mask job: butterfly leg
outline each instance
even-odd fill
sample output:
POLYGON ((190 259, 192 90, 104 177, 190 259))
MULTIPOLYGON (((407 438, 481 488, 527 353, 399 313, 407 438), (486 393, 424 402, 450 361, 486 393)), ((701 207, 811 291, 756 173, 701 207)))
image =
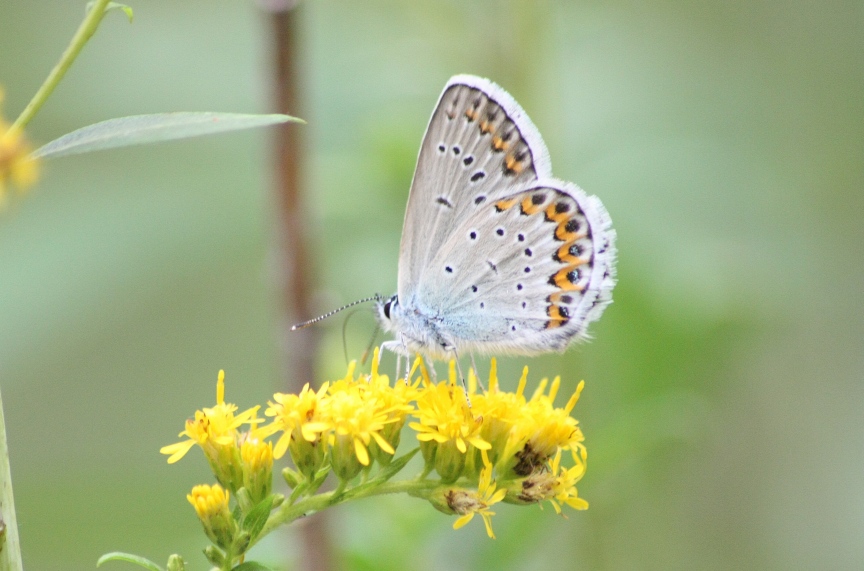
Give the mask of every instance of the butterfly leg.
POLYGON ((479 375, 479 372, 475 360, 474 354, 470 352, 470 356, 475 376, 477 380, 478 384, 483 392, 488 392, 482 381, 479 375))
MULTIPOLYGON (((400 378, 401 360, 402 355, 409 359, 410 355, 407 345, 406 345, 403 340, 392 340, 390 341, 386 341, 381 344, 381 349, 379 352, 379 364, 384 351, 389 351, 396 355, 396 373, 394 378, 396 379, 400 378)), ((407 362, 406 371, 410 368, 410 362, 407 362)))
POLYGON ((451 347, 450 351, 451 350, 455 358, 455 361, 459 377, 464 391, 467 404, 469 409, 471 408, 471 404, 467 386, 466 384, 465 377, 462 371, 459 359, 458 353, 455 347, 451 347))
POLYGON ((424 356, 424 360, 426 364, 427 371, 429 375, 432 382, 437 384, 437 373, 434 361, 430 359, 426 359, 424 356))

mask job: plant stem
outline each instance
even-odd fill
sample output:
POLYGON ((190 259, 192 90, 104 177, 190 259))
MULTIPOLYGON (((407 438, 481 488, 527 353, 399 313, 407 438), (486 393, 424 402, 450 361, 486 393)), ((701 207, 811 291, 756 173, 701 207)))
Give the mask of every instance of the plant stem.
POLYGON ((264 527, 252 544, 257 543, 258 539, 262 538, 279 526, 299 518, 348 501, 379 495, 398 493, 407 493, 413 495, 421 495, 441 485, 440 481, 430 480, 402 480, 394 482, 384 482, 376 484, 371 482, 343 491, 336 490, 309 497, 292 504, 284 503, 277 512, 271 515, 264 527))
POLYGON ((15 510, 10 466, 2 401, 2 395, 0 395, 0 522, 4 527, 5 534, 0 534, 0 571, 23 571, 15 510))
POLYGON ((110 0, 96 0, 94 4, 85 17, 60 59, 37 92, 13 124, 11 129, 23 130, 49 97, 66 73, 85 45, 95 32, 104 16, 110 0))

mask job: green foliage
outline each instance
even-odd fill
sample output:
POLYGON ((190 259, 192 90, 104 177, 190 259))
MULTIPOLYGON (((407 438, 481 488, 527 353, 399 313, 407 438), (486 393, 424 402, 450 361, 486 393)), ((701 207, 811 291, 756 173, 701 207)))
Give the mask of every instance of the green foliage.
POLYGON ((304 122, 297 118, 280 114, 261 115, 201 112, 174 112, 124 117, 108 120, 84 127, 62 136, 34 151, 33 156, 39 158, 51 158, 135 145, 140 145, 214 134, 291 122, 304 122))
POLYGON ((128 562, 151 571, 164 571, 159 565, 143 557, 132 554, 120 552, 111 552, 100 557, 97 562, 97 567, 100 567, 104 563, 110 561, 121 561, 128 562))

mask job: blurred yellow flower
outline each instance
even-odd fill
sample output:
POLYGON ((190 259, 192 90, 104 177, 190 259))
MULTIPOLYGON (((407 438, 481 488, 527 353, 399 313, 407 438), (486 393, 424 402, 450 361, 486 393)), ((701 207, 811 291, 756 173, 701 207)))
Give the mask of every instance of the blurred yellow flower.
MULTIPOLYGON (((10 126, 0 113, 0 205, 5 199, 7 190, 12 183, 18 190, 23 190, 34 184, 38 178, 39 162, 31 157, 32 147, 19 129, 10 129, 10 126)), ((3 100, 3 92, 0 88, 0 105, 3 100)))

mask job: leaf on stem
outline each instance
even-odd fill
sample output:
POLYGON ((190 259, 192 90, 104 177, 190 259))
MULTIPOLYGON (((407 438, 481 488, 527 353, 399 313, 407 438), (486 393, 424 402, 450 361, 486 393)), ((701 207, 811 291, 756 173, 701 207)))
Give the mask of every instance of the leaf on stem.
POLYGON ((129 6, 121 3, 115 2, 109 2, 106 8, 106 12, 113 9, 119 9, 123 11, 126 15, 130 23, 134 22, 133 21, 134 15, 132 8, 129 6))
POLYGON ((36 150, 31 156, 38 158, 49 158, 128 146, 160 142, 291 122, 305 122, 298 118, 281 114, 244 114, 201 112, 173 112, 123 117, 108 120, 87 126, 62 136, 36 150))
MULTIPOLYGON (((110 2, 104 7, 103 13, 107 13, 109 10, 116 9, 120 9, 125 12, 130 23, 132 23, 134 15, 131 7, 127 5, 116 2, 110 2)), ((87 13, 94 8, 96 4, 95 0, 94 0, 87 3, 85 7, 85 13, 87 13)))
POLYGON ((271 496, 262 501, 249 511, 243 519, 242 529, 250 534, 253 541, 262 530, 268 519, 272 509, 273 497, 271 496))
POLYGON ((139 566, 152 571, 164 571, 159 565, 145 558, 135 555, 122 552, 110 552, 99 558, 97 562, 97 567, 101 566, 104 562, 113 560, 118 561, 123 561, 139 565, 139 566))

